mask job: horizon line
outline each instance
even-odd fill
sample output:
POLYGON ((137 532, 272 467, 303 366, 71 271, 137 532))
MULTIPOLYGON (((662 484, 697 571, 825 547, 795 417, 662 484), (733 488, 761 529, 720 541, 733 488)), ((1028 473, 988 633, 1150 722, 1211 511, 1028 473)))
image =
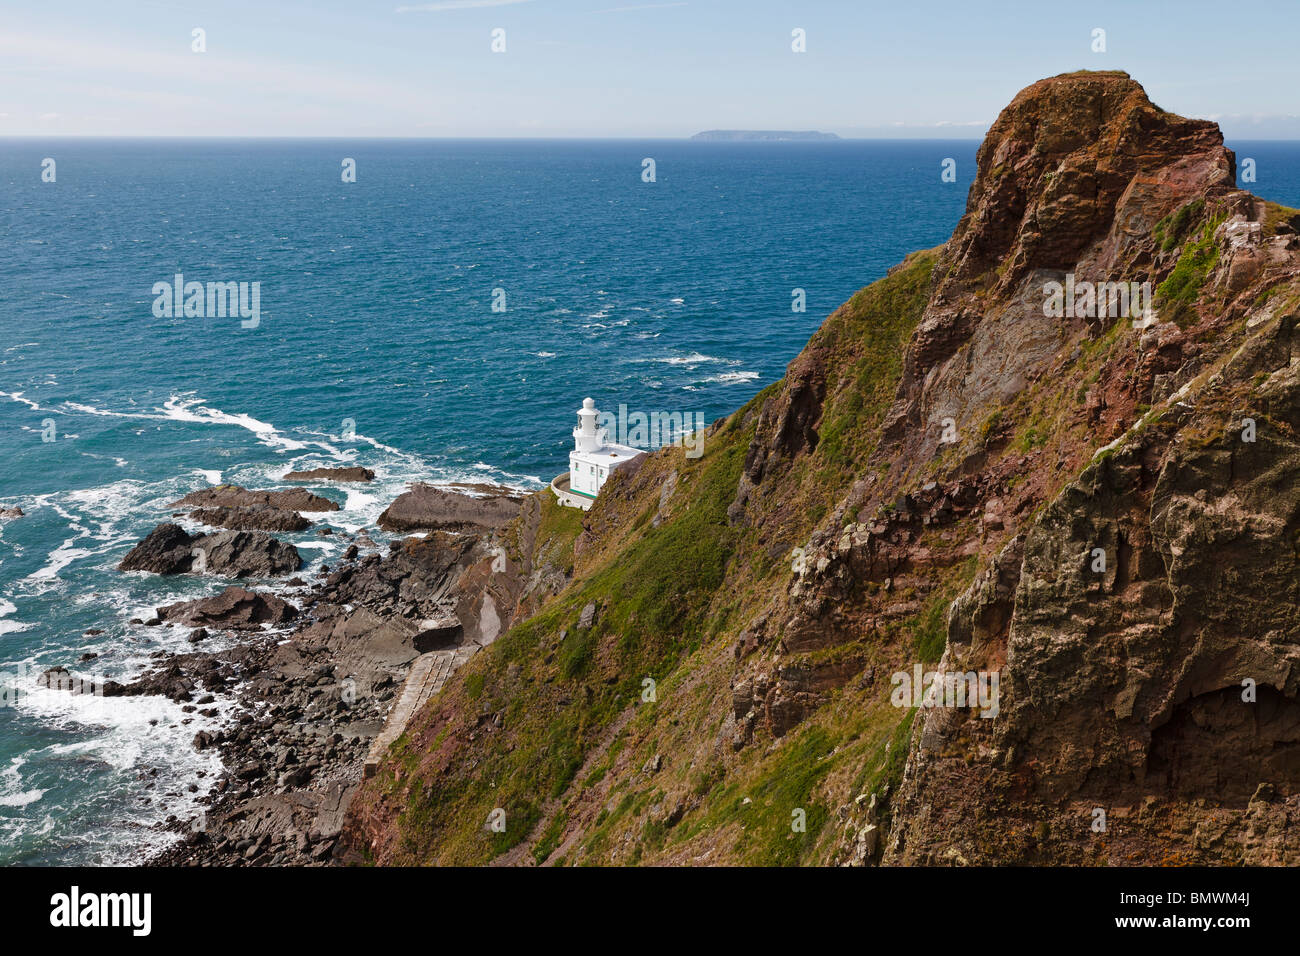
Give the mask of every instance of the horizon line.
MULTIPOLYGON (((719 146, 761 146, 784 147, 833 146, 837 143, 984 143, 984 137, 840 137, 836 139, 808 140, 778 139, 731 139, 723 140, 695 139, 693 134, 688 137, 652 137, 648 135, 629 135, 625 137, 502 137, 490 135, 479 137, 400 137, 377 135, 313 135, 306 137, 255 134, 223 135, 68 133, 11 133, 0 136, 0 142, 44 142, 48 140, 94 140, 100 142, 237 143, 318 143, 341 142, 382 143, 697 143, 704 148, 719 146)), ((1224 143, 1300 143, 1300 137, 1223 137, 1224 143)))
MULTIPOLYGON (((464 135, 430 136, 332 134, 328 135, 215 134, 207 135, 172 134, 35 133, 0 134, 0 142, 15 140, 70 140, 208 142, 215 141, 322 142, 342 140, 380 142, 644 142, 695 142, 705 146, 732 145, 802 146, 868 142, 941 142, 982 143, 986 137, 912 136, 841 136, 828 140, 696 140, 697 134, 678 136, 648 135, 558 135, 538 136, 516 135, 464 135)), ((1300 136, 1287 138, 1279 137, 1224 136, 1224 142, 1300 143, 1300 136)))
POLYGON ((465 141, 499 140, 504 141, 543 141, 547 140, 582 141, 692 141, 715 145, 720 144, 751 143, 783 145, 823 145, 841 142, 881 141, 938 141, 981 142, 985 137, 911 136, 838 136, 834 139, 818 140, 699 140, 695 134, 673 136, 663 135, 459 135, 433 136, 407 135, 356 135, 344 134, 310 135, 256 134, 123 134, 88 133, 0 133, 0 141, 18 139, 193 140, 264 140, 287 141, 336 140, 465 141))

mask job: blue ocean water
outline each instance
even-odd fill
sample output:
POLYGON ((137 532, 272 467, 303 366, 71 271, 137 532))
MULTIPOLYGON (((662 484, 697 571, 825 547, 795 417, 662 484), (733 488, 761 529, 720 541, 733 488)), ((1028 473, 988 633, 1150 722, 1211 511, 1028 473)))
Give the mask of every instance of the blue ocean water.
MULTIPOLYGON (((34 687, 35 674, 58 664, 120 679, 136 674, 156 651, 185 647, 185 631, 130 624, 162 604, 216 592, 224 581, 117 573, 115 563, 187 492, 219 481, 274 488, 290 468, 359 463, 378 472, 373 485, 316 488, 344 506, 329 521, 343 531, 368 527, 409 481, 492 481, 535 489, 565 468, 575 410, 587 394, 603 409, 699 413, 708 421, 733 410, 779 376, 825 315, 907 253, 945 241, 960 216, 974 167, 975 142, 705 143, 674 141, 0 141, 0 507, 20 506, 27 514, 0 529, 0 863, 129 862, 167 837, 154 827, 171 813, 185 817, 219 764, 188 744, 209 722, 166 700, 75 697, 34 687), (260 282, 260 325, 245 329, 238 318, 156 317, 153 287, 178 273, 188 281, 260 282), (940 181, 941 162, 957 159, 957 183, 940 181), (356 159, 356 183, 340 180, 343 158, 356 159), (806 290, 807 312, 790 309, 795 288, 806 290), (40 180, 46 157, 55 159, 56 182, 40 180), (655 159, 656 182, 641 181, 646 157, 655 159)), ((1256 192, 1300 207, 1300 145, 1246 143, 1238 152, 1257 159, 1256 192)), ((309 562, 305 578, 344 544, 310 534, 291 536, 309 562)))

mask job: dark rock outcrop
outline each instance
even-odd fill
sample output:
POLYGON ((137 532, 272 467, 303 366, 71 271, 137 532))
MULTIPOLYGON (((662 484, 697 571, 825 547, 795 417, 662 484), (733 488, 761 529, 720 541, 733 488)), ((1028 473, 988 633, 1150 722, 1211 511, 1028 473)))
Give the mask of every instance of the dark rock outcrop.
POLYGON ((268 506, 247 506, 224 508, 202 508, 189 513, 190 519, 215 527, 237 530, 251 530, 294 533, 303 531, 311 527, 311 522, 295 511, 290 511, 268 506))
POLYGON ((193 536, 174 523, 165 523, 157 526, 122 559, 118 566, 118 571, 148 571, 161 574, 173 574, 189 572, 197 557, 191 553, 195 541, 203 536, 193 536))
POLYGON ((160 574, 202 573, 234 577, 274 577, 291 573, 301 567, 302 561, 295 547, 262 532, 224 531, 212 534, 191 535, 178 525, 166 523, 159 525, 127 554, 118 565, 119 571, 148 571, 160 574))
POLYGON ((235 485, 221 485, 197 490, 172 503, 171 508, 248 508, 267 507, 288 511, 323 512, 339 510, 339 505, 330 499, 314 494, 302 488, 267 491, 251 490, 235 485))
POLYGON ((278 626, 288 623, 297 617, 298 610, 287 602, 273 595, 259 593, 232 585, 215 596, 164 606, 157 611, 162 622, 180 624, 196 627, 214 627, 234 629, 258 628, 265 624, 278 626))
POLYGON ((463 531, 502 527, 518 516, 522 497, 503 488, 493 494, 471 495, 418 483, 398 497, 381 515, 377 523, 382 529, 392 532, 405 532, 435 530, 463 531))
POLYGON ((375 474, 372 469, 356 466, 347 467, 322 467, 306 470, 292 471, 283 476, 284 481, 301 481, 324 480, 348 482, 369 482, 374 480, 375 474))
MULTIPOLYGON (((514 620, 563 587, 568 573, 535 553, 542 508, 535 495, 510 532, 513 552, 507 557, 496 532, 482 528, 469 532, 438 531, 394 543, 383 553, 364 535, 318 581, 306 587, 301 612, 273 596, 233 587, 215 596, 161 608, 161 621, 199 626, 191 637, 219 627, 242 642, 215 652, 193 652, 164 658, 135 681, 108 684, 102 691, 114 695, 163 694, 204 716, 215 716, 214 697, 234 694, 235 720, 221 728, 200 730, 193 739, 196 749, 219 751, 225 769, 212 792, 200 799, 208 806, 203 832, 187 834, 153 862, 174 864, 323 865, 331 863, 347 807, 362 776, 363 760, 395 704, 414 661, 425 653, 424 679, 440 682, 514 620), (294 625, 290 635, 261 633, 266 623, 294 625)), ((171 531, 159 530, 160 551, 183 551, 189 542, 171 531)), ((75 686, 73 674, 51 678, 75 686)))

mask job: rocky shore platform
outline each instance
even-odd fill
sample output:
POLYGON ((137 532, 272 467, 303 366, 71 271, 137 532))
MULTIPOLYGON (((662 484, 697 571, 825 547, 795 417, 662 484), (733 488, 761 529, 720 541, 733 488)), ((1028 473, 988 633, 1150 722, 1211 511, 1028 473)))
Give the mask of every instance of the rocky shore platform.
MULTIPOLYGON (((392 502, 389 511, 401 518, 383 524, 410 536, 379 544, 365 531, 340 535, 349 542, 338 563, 321 567, 312 581, 283 577, 300 569, 296 550, 267 531, 229 530, 191 535, 176 524, 162 523, 124 558, 119 569, 159 574, 198 574, 226 580, 229 585, 207 597, 159 608, 147 625, 190 627, 191 652, 158 655, 152 668, 132 681, 103 683, 104 695, 160 694, 209 719, 229 713, 216 730, 196 733, 191 746, 220 753, 223 769, 218 778, 185 782, 205 811, 189 819, 170 817, 165 825, 178 839, 146 862, 155 865, 326 865, 342 862, 337 841, 349 803, 365 772, 429 696, 465 661, 509 626, 524 606, 562 587, 567 577, 555 569, 535 566, 515 545, 530 538, 543 510, 536 498, 505 488, 440 489, 418 484, 392 502), (221 649, 207 651, 202 645, 220 632, 228 636, 221 649)), ((192 507, 189 518, 216 528, 301 528, 299 512, 327 512, 333 503, 302 488, 269 492, 222 486, 190 493, 172 507, 192 507)), ((82 693, 87 685, 70 668, 56 667, 41 676, 45 685, 82 693)))

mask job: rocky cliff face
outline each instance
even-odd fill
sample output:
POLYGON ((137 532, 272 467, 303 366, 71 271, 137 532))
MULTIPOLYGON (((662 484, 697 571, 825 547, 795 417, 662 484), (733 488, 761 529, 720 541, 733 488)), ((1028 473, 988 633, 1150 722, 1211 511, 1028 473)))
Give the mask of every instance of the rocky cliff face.
POLYGON ((1047 79, 1021 92, 988 132, 965 214, 948 244, 912 256, 831 315, 781 381, 708 431, 702 459, 668 448, 610 481, 576 541, 572 582, 465 667, 423 711, 351 808, 347 834, 357 856, 381 862, 702 863, 1297 862, 1292 816, 1300 812, 1297 591, 1300 586, 1299 399, 1294 326, 1300 303, 1300 215, 1235 188, 1235 160, 1214 124, 1166 114, 1124 73, 1082 73, 1047 79), (916 671, 971 676, 980 706, 938 706, 898 691, 916 671))

